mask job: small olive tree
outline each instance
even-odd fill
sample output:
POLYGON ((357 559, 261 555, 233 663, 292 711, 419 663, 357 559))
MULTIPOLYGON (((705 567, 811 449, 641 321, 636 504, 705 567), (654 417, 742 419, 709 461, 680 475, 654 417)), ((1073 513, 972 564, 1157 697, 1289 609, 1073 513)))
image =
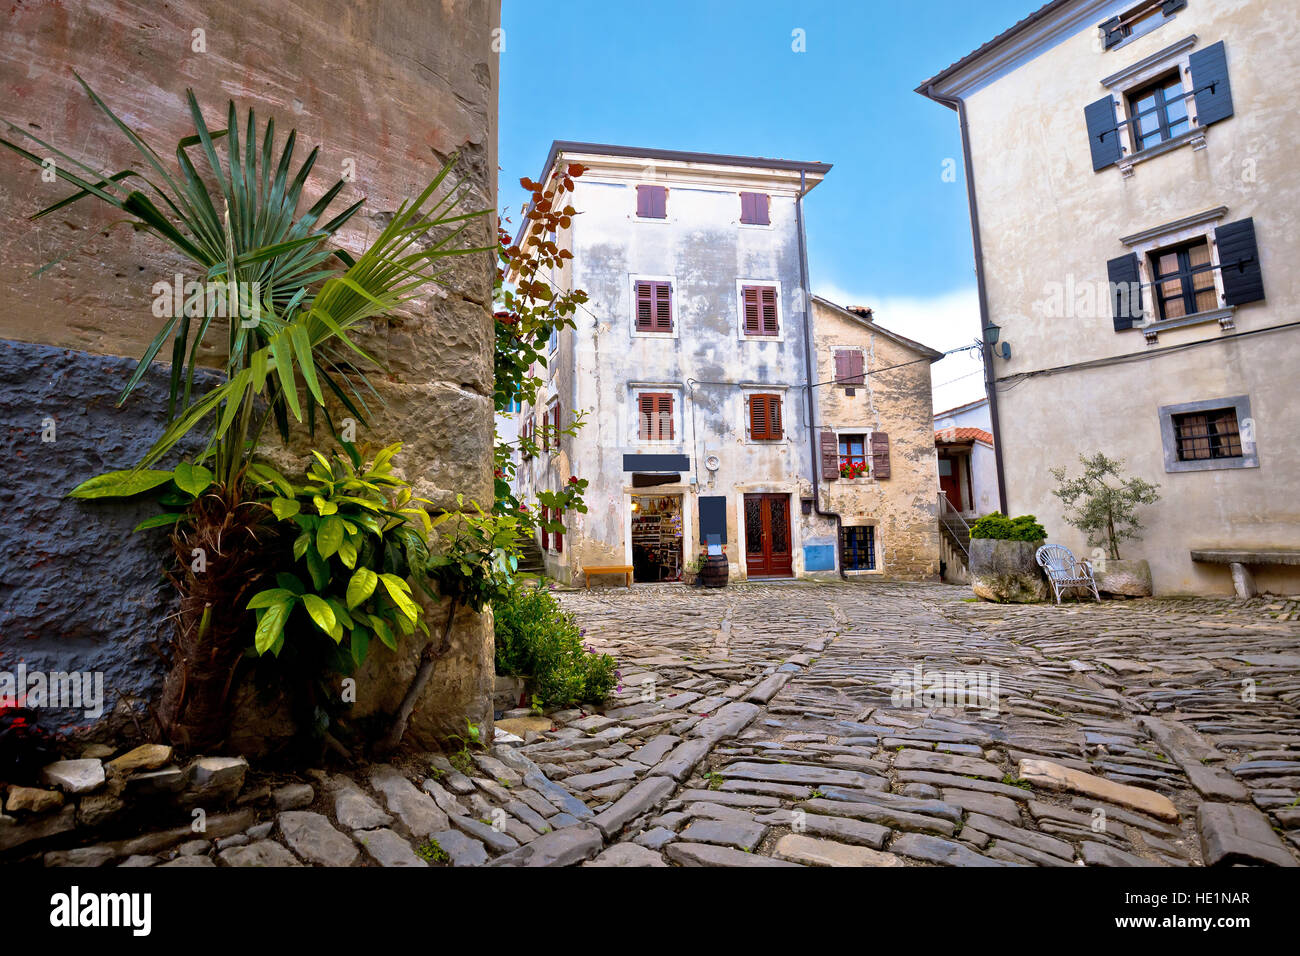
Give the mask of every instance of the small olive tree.
POLYGON ((1118 544, 1123 539, 1140 539, 1142 526, 1136 515, 1137 506, 1152 504, 1159 500, 1158 485, 1135 477, 1126 478, 1120 473, 1124 460, 1112 460, 1100 452, 1092 456, 1080 455, 1083 471, 1082 477, 1067 479, 1065 468, 1052 469, 1051 473, 1060 485, 1054 492, 1067 508, 1065 518, 1068 523, 1086 534, 1089 546, 1106 546, 1110 560, 1120 560, 1118 544))

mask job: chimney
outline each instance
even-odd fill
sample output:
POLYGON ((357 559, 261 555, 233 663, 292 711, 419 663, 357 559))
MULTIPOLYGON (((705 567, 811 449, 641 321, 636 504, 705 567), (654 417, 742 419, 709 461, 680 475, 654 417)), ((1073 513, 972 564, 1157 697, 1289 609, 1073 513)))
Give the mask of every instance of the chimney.
POLYGON ((859 305, 848 305, 847 310, 858 315, 866 320, 871 321, 873 317, 873 311, 870 307, 859 305))

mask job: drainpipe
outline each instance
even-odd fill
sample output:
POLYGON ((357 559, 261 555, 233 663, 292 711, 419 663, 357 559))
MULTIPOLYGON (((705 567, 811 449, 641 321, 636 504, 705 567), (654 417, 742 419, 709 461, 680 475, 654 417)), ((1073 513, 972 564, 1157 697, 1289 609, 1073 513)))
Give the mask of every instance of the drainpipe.
POLYGON ((800 168, 800 192, 796 199, 796 213, 802 289, 805 306, 805 320, 804 324, 807 410, 810 440, 813 506, 817 516, 835 519, 836 530, 835 561, 841 579, 848 580, 839 554, 842 520, 840 513, 823 510, 820 504, 819 466, 820 462, 819 434, 816 421, 816 400, 812 387, 815 381, 814 370, 814 339, 812 331, 813 311, 808 269, 806 243, 802 209, 802 201, 806 191, 806 171, 800 168))
POLYGON ((988 306, 982 245, 966 108, 963 99, 937 94, 932 83, 926 89, 925 96, 956 111, 958 115, 962 142, 964 167, 968 189, 968 199, 981 321, 981 343, 983 352, 986 394, 989 404, 995 456, 1000 511, 1006 514, 1007 500, 1003 451, 994 374, 994 358, 992 347, 986 340, 982 330, 991 324, 988 306))

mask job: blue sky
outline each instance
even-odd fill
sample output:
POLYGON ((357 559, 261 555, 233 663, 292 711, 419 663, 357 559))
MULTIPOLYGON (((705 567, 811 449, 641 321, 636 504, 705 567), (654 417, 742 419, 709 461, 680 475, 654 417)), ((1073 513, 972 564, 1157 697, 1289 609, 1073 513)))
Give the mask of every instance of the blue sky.
MULTIPOLYGON (((517 179, 537 176, 552 139, 564 139, 825 161, 836 167, 807 200, 810 270, 814 291, 845 304, 870 304, 883 324, 940 349, 967 344, 978 332, 971 243, 956 115, 912 91, 921 81, 977 47, 1041 5, 1032 0, 926 0, 811 3, 786 0, 661 0, 657 3, 503 0, 500 110, 501 205, 513 214, 525 197, 517 179), (957 182, 943 181, 945 159, 957 165, 957 182), (794 30, 802 30, 806 52, 793 52, 794 30)), ((936 408, 958 404, 982 393, 978 365, 965 356, 935 365, 936 408)))

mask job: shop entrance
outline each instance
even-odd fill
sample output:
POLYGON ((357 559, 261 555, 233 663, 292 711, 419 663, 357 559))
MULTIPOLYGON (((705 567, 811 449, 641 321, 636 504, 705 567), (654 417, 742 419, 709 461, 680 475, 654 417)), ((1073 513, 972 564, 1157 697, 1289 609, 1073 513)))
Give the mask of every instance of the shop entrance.
POLYGON ((683 536, 682 495, 631 495, 631 509, 632 562, 635 582, 681 581, 682 577, 683 536))

